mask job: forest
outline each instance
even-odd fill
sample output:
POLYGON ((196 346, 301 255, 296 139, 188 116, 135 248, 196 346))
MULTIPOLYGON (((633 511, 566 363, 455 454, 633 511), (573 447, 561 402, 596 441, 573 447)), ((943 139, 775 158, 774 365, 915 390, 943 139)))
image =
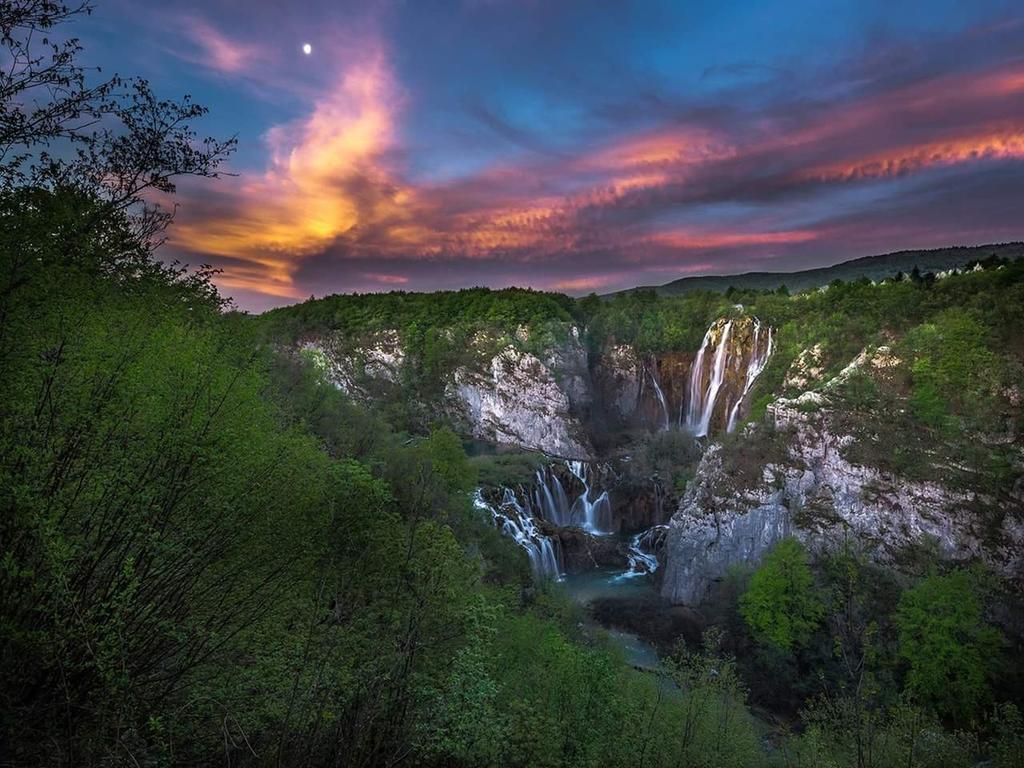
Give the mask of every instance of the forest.
MULTIPOLYGON (((523 554, 473 504, 473 494, 495 463, 471 458, 451 424, 354 402, 286 344, 315 329, 360 333, 399 327, 423 365, 414 396, 428 399, 473 332, 491 327, 512 338, 520 324, 557 336, 571 323, 587 328, 587 345, 625 340, 648 352, 697 347, 709 322, 740 303, 780 329, 780 351, 758 385, 768 395, 809 340, 829 346, 834 367, 877 337, 896 334, 917 359, 909 392, 912 428, 957 444, 999 414, 994 390, 1020 381, 1024 266, 992 262, 957 278, 833 284, 827 291, 701 293, 671 299, 640 291, 606 300, 520 290, 332 297, 253 317, 233 310, 214 285, 215 272, 162 262, 159 247, 172 216, 152 202, 183 177, 215 177, 232 143, 197 139, 192 125, 205 111, 187 99, 166 102, 139 79, 94 80, 80 66, 78 42, 54 43, 38 55, 26 40, 73 23, 81 8, 47 0, 0 4, 0 39, 15 66, 0 73, 0 766, 787 766, 1024 766, 1020 640, 1010 640, 991 614, 1000 587, 984 568, 924 570, 912 581, 879 569, 851 550, 814 563, 796 540, 781 542, 755 571, 737 575, 731 600, 702 638, 680 639, 658 675, 633 668, 611 636, 584 626, 580 609, 555 582, 535 582, 523 554), (762 692, 773 685, 786 700, 769 712, 762 692)), ((990 481, 1000 489, 1013 484, 1008 447, 990 460, 990 481)))

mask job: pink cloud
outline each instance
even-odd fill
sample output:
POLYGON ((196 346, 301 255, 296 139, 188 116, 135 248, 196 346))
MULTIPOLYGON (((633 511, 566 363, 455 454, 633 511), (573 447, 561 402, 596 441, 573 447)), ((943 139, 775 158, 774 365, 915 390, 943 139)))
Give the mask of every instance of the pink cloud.
POLYGON ((204 20, 196 17, 190 17, 182 23, 185 36, 192 43, 194 50, 187 57, 197 63, 222 73, 233 74, 246 71, 265 57, 260 46, 231 39, 204 20))
POLYGON ((371 281, 387 285, 404 285, 409 283, 409 278, 405 276, 395 274, 373 273, 364 273, 364 276, 371 281))

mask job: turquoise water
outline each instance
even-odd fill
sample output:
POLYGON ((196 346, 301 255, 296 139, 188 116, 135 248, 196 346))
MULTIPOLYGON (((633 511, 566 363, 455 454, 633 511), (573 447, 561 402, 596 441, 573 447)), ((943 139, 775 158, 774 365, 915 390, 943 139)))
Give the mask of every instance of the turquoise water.
MULTIPOLYGON (((611 597, 620 598, 640 598, 652 596, 656 593, 648 577, 623 578, 622 570, 611 570, 601 569, 579 574, 568 575, 559 583, 575 602, 587 609, 595 599, 611 597)), ((660 661, 654 646, 632 633, 621 629, 601 627, 623 650, 627 662, 636 667, 654 671, 660 669, 660 661)), ((592 626, 600 626, 595 622, 591 621, 592 626)))

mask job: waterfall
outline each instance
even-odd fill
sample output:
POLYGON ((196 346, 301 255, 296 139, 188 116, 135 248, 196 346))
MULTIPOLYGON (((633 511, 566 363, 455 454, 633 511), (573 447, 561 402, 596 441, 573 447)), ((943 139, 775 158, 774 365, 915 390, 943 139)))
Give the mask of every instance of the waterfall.
POLYGON ((735 427, 740 407, 751 389, 756 379, 764 369, 773 351, 773 332, 770 326, 767 330, 767 341, 762 355, 760 348, 761 324, 756 318, 754 324, 754 333, 752 357, 747 367, 742 393, 730 411, 727 426, 727 432, 732 432, 735 427))
POLYGON ((666 529, 667 525, 657 525, 633 536, 628 547, 626 554, 629 566, 628 570, 620 574, 615 578, 619 580, 633 578, 651 573, 658 569, 658 561, 654 551, 657 537, 666 529))
POLYGON ((691 373, 687 397, 687 408, 686 425, 691 431, 695 431, 695 426, 699 421, 702 408, 704 358, 706 351, 711 346, 713 325, 706 332, 696 357, 691 366, 691 373))
POLYGON ((692 365, 687 396, 686 426, 696 437, 708 436, 717 413, 724 419, 726 431, 730 432, 735 428, 742 407, 759 375, 763 372, 774 349, 774 334, 772 328, 764 325, 756 318, 747 316, 732 320, 718 320, 709 327, 692 365))
POLYGON ((728 346, 729 339, 733 324, 731 319, 725 325, 715 351, 711 376, 706 389, 703 386, 703 362, 706 350, 710 347, 715 326, 708 329, 697 357, 694 363, 691 376, 687 425, 696 437, 704 436, 708 434, 711 419, 713 415, 717 397, 725 375, 728 346))
POLYGON ((535 578, 539 581, 551 578, 560 578, 564 570, 559 540, 542 532, 538 521, 543 520, 557 527, 579 527, 593 535, 608 535, 613 529, 611 506, 607 491, 596 492, 594 488, 593 470, 587 462, 567 460, 564 465, 583 487, 582 492, 571 501, 558 475, 548 465, 537 470, 532 488, 518 493, 510 488, 503 488, 500 502, 493 504, 487 501, 479 488, 474 497, 474 504, 479 509, 488 511, 496 525, 527 552, 535 578))
POLYGON ((505 487, 501 502, 494 506, 485 501, 481 491, 477 490, 474 499, 474 505, 479 509, 490 512, 492 518, 506 536, 510 537, 527 552, 535 580, 540 581, 560 577, 562 572, 560 548, 556 539, 546 536, 538 530, 531 510, 520 503, 514 491, 505 487))
POLYGON ((663 422, 662 429, 666 431, 669 429, 670 421, 667 402, 663 392, 659 384, 656 373, 656 367, 653 359, 649 371, 650 377, 656 394, 661 407, 663 418, 663 422))
POLYGON ((583 487, 583 491, 573 502, 570 508, 570 524, 580 526, 590 533, 597 535, 611 533, 613 528, 610 500, 607 491, 600 492, 594 500, 590 498, 593 494, 589 477, 590 471, 589 465, 585 462, 577 460, 568 460, 566 465, 571 473, 579 480, 583 487))
POLYGON ((583 491, 570 502, 564 486, 556 473, 546 466, 537 471, 532 495, 534 507, 543 519, 559 527, 579 527, 594 535, 600 535, 612 532, 611 507, 607 492, 596 493, 592 486, 591 471, 587 462, 568 460, 565 464, 569 471, 583 485, 583 491))

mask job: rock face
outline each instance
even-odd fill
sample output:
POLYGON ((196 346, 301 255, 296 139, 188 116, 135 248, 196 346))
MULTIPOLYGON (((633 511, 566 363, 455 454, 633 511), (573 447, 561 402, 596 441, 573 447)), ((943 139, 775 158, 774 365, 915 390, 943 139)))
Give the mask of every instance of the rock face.
MULTIPOLYGON (((499 443, 512 444, 567 458, 587 458, 593 453, 581 420, 589 411, 592 398, 587 354, 581 342, 578 327, 568 327, 565 340, 543 351, 540 356, 523 349, 529 340, 529 330, 517 328, 514 341, 492 354, 496 339, 488 334, 477 334, 470 349, 485 361, 480 365, 457 367, 447 375, 441 409, 473 437, 499 443)), ((347 338, 330 336, 304 339, 298 348, 325 371, 330 381, 357 400, 372 401, 384 392, 400 387, 408 358, 398 330, 385 330, 354 343, 347 338)))
POLYGON ((548 529, 548 534, 556 537, 563 555, 563 563, 567 573, 582 573, 598 568, 606 568, 625 569, 629 565, 625 544, 612 538, 595 536, 577 528, 548 529))
POLYGON ((368 399, 371 395, 372 383, 379 382, 398 384, 406 356, 397 331, 387 330, 378 333, 359 346, 354 348, 344 343, 343 339, 332 337, 309 338, 300 342, 299 347, 301 352, 311 357, 315 363, 325 371, 329 380, 346 393, 358 399, 368 399))
POLYGON ((692 359, 690 353, 672 353, 643 357, 630 345, 616 344, 594 358, 591 365, 591 375, 594 382, 594 397, 604 417, 622 426, 642 426, 657 430, 682 425, 687 387, 692 359))
MULTIPOLYGON (((543 451, 549 454, 570 458, 587 458, 592 451, 578 416, 590 401, 586 380, 575 371, 558 377, 553 359, 547 364, 534 355, 509 346, 493 357, 488 370, 480 372, 464 368, 457 369, 447 390, 450 409, 466 424, 474 437, 543 451)), ((558 358, 576 364, 582 358, 585 371, 585 357, 577 339, 579 356, 572 355, 572 350, 559 350, 558 358)))
MULTIPOLYGON (((695 479, 686 492, 668 528, 662 594, 675 603, 694 605, 704 601, 715 582, 725 577, 731 565, 755 564, 773 544, 789 534, 801 538, 812 552, 835 547, 850 539, 877 561, 895 568, 909 548, 929 541, 949 560, 982 559, 1007 579, 1020 581, 1024 567, 1024 526, 1019 515, 1005 514, 996 532, 973 511, 986 499, 974 492, 952 490, 938 483, 910 481, 874 468, 852 464, 843 454, 852 437, 837 433, 830 414, 828 387, 822 392, 808 392, 792 400, 779 399, 768 408, 767 423, 756 428, 774 430, 777 454, 767 458, 754 482, 737 481, 735 468, 727 466, 725 450, 715 444, 704 454, 695 479)), ((884 347, 873 356, 862 355, 836 379, 840 380, 853 369, 869 364, 881 369, 893 363, 884 347)))
MULTIPOLYGON (((430 407, 436 407, 460 426, 463 433, 479 439, 520 446, 567 458, 586 459, 594 454, 585 423, 653 429, 694 428, 694 414, 706 413, 699 435, 732 427, 751 385, 772 352, 772 330, 746 316, 714 322, 696 359, 684 352, 642 356, 630 345, 614 344, 602 352, 591 354, 584 348, 579 327, 566 324, 558 340, 534 345, 529 328, 522 326, 512 331, 480 331, 469 341, 461 362, 443 374, 438 392, 430 394, 430 407)), ((369 402, 395 393, 422 374, 411 359, 398 330, 384 330, 356 339, 330 334, 300 341, 299 348, 325 371, 331 381, 354 398, 369 402)))

